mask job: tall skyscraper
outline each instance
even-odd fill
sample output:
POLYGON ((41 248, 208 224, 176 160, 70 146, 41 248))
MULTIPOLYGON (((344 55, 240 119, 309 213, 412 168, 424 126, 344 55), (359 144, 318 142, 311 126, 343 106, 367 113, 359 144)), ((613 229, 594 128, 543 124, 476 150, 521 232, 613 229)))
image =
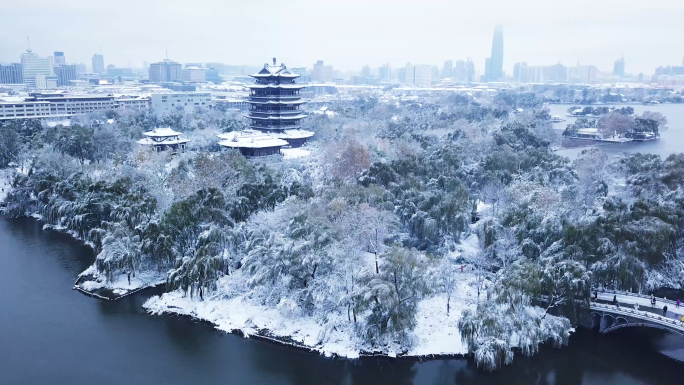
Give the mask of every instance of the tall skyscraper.
POLYGON ((616 61, 615 60, 613 74, 620 77, 624 77, 625 73, 625 64, 624 57, 623 57, 616 61))
POLYGON ((37 88, 37 82, 53 74, 53 69, 51 60, 48 58, 41 58, 29 49, 28 48, 27 52, 21 55, 22 75, 24 82, 28 88, 34 89, 37 88))
POLYGON ((467 74, 465 61, 461 60, 458 60, 455 64, 454 68, 453 69, 453 76, 456 81, 460 81, 462 82, 466 81, 466 72, 467 74))
POLYGON ((182 68, 181 64, 174 61, 165 58, 162 62, 154 63, 150 64, 149 75, 149 81, 154 83, 165 82, 182 81, 182 68))
POLYGON ((487 81, 495 81, 500 80, 503 76, 503 57, 504 51, 503 34, 503 30, 501 25, 497 25, 494 32, 490 60, 490 72, 487 77, 487 81))
POLYGON ((92 60, 92 65, 93 71, 94 73, 105 74, 105 70, 104 59, 102 55, 98 54, 94 54, 92 60))
POLYGON ((387 63, 379 68, 379 76, 378 76, 380 81, 384 81, 386 82, 391 81, 391 68, 389 64, 390 63, 387 63))
POLYGON ((65 57, 63 52, 54 52, 54 65, 57 66, 66 64, 65 57))
POLYGON ((77 80, 77 70, 76 65, 69 65, 63 64, 55 67, 55 74, 57 77, 57 86, 67 86, 71 85, 70 80, 77 80))
POLYGON ((451 78, 453 75, 453 61, 447 59, 444 63, 443 70, 442 68, 441 78, 451 78))
POLYGON ((22 65, 19 63, 13 63, 9 65, 0 65, 0 84, 23 84, 22 65))

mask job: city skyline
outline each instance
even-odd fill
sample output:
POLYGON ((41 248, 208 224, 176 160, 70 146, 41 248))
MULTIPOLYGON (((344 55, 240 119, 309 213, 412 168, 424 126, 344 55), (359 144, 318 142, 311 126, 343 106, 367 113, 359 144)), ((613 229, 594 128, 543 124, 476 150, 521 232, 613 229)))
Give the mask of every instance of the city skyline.
POLYGON ((157 62, 165 58, 168 47, 169 58, 179 62, 219 62, 236 65, 260 65, 263 57, 279 56, 290 67, 311 67, 311 63, 322 60, 343 71, 356 71, 366 65, 376 68, 386 63, 397 69, 409 62, 441 66, 445 60, 464 60, 471 56, 479 73, 484 73, 485 59, 491 55, 491 30, 499 23, 506 29, 506 47, 502 67, 509 76, 516 61, 548 66, 560 62, 568 66, 576 63, 591 64, 604 71, 610 71, 616 58, 625 57, 627 74, 652 73, 658 66, 679 64, 684 53, 680 51, 677 39, 684 31, 676 16, 684 11, 684 5, 660 0, 644 9, 635 2, 622 3, 611 1, 592 6, 592 12, 586 12, 587 1, 558 5, 529 0, 514 4, 495 2, 454 6, 429 0, 417 9, 410 9, 407 4, 391 2, 396 5, 393 10, 352 0, 344 7, 327 7, 317 3, 297 0, 284 4, 270 2, 267 10, 257 16, 265 26, 261 32, 250 27, 257 18, 251 11, 264 4, 240 4, 220 5, 199 1, 188 7, 181 2, 141 3, 125 0, 115 9, 80 0, 67 1, 75 11, 55 19, 53 13, 59 5, 37 0, 9 4, 0 19, 5 27, 0 33, 0 62, 17 62, 26 48, 26 36, 31 37, 32 50, 45 58, 56 51, 65 53, 68 62, 89 63, 94 53, 102 51, 108 65, 141 67, 144 61, 157 62), (283 18, 320 15, 309 22, 282 29, 283 18), (243 16, 226 21, 223 9, 243 16), (261 49, 254 50, 246 40, 257 40, 261 49), (353 10, 362 5, 367 12, 360 16, 353 10), (535 6, 534 16, 522 10, 529 6, 535 6), (136 28, 121 29, 122 19, 136 28), (301 43, 295 48, 285 42, 294 39, 301 43), (250 39, 238 39, 234 37, 250 32, 250 39), (658 10, 665 5, 670 11, 663 13, 658 10), (402 25, 411 32, 402 32, 402 25), (106 18, 96 16, 107 13, 106 18))

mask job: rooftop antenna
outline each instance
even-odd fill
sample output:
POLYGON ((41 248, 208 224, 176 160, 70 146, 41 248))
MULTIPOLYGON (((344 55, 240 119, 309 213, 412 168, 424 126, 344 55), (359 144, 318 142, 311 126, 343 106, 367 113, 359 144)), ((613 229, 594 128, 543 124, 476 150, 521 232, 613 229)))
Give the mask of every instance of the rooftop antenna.
POLYGON ((166 47, 166 58, 168 61, 168 47, 166 47))
POLYGON ((275 67, 276 63, 276 59, 274 56, 273 60, 273 64, 275 67))
POLYGON ((30 41, 29 37, 27 37, 27 51, 30 52, 31 52, 30 41))

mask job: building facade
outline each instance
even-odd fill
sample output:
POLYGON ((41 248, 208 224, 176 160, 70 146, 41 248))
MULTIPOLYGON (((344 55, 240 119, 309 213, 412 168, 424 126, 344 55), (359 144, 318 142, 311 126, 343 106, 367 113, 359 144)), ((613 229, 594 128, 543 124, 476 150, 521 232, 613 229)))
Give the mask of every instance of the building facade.
MULTIPOLYGON (((414 68, 414 75, 413 84, 418 85, 425 86, 429 86, 432 84, 433 72, 434 72, 432 67, 428 65, 415 65, 414 68)), ((407 74, 408 77, 408 71, 407 74)))
POLYGON ((102 75, 106 74, 105 69, 104 61, 104 57, 102 55, 98 54, 94 54, 92 60, 92 68, 94 73, 97 73, 102 75))
POLYGON ((616 61, 615 61, 614 65, 613 74, 620 77, 624 77, 625 75, 625 64, 624 57, 623 57, 616 61))
POLYGON ((494 32, 490 59, 489 74, 486 74, 488 81, 497 81, 503 79, 503 60, 504 50, 503 33, 503 29, 501 25, 497 25, 494 32))
POLYGON ((466 65, 465 61, 461 60, 457 60, 455 64, 452 73, 454 80, 462 82, 466 81, 466 65))
POLYGON ((388 62, 387 64, 380 66, 378 72, 378 79, 383 82, 390 82, 392 79, 392 74, 391 67, 388 62))
POLYGON ((0 84, 23 84, 24 82, 23 80, 22 67, 21 63, 13 63, 9 65, 0 65, 0 84))
POLYGON ((453 61, 451 60, 446 60, 442 69, 441 76, 441 78, 449 78, 453 77, 453 61))
POLYGON ((311 73, 311 78, 312 82, 322 82, 320 83, 331 82, 333 79, 333 67, 329 65, 325 65, 323 61, 319 60, 313 65, 313 69, 311 73))
POLYGON ((149 75, 149 81, 154 83, 182 81, 182 68, 181 64, 165 58, 162 62, 154 63, 150 64, 149 75))
POLYGON ((57 77, 57 86, 70 86, 72 80, 77 80, 77 72, 76 65, 69 65, 63 64, 65 65, 60 65, 55 67, 55 74, 57 77))
POLYGON ((172 152, 184 152, 189 141, 189 140, 182 137, 182 133, 173 130, 173 129, 166 127, 168 128, 155 128, 154 130, 142 133, 146 137, 137 141, 138 143, 143 145, 152 147, 155 152, 169 151, 172 152))
POLYGON ((206 71, 204 68, 194 67, 186 67, 182 72, 182 80, 186 82, 197 83, 202 83, 206 82, 206 71))
POLYGON ((65 57, 63 52, 54 52, 53 61, 54 59, 54 66, 58 66, 66 64, 66 62, 65 57))
POLYGON ((196 92, 191 93, 179 93, 157 94, 151 94, 151 107, 156 113, 161 114, 172 112, 180 108, 181 108, 187 112, 192 112, 196 108, 209 108, 213 106, 210 93, 196 92))
POLYGON ((42 58, 40 57, 29 49, 27 52, 21 55, 22 75, 25 84, 27 88, 34 89, 38 88, 38 86, 46 87, 43 79, 53 74, 53 68, 51 60, 48 58, 42 58))

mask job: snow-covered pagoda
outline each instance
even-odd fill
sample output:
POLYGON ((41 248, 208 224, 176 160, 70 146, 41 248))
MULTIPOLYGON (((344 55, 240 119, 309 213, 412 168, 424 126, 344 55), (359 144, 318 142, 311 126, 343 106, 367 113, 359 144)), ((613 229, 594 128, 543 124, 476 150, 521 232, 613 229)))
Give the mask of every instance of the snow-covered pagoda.
POLYGON ((166 127, 168 128, 155 128, 154 130, 142 133, 146 137, 137 141, 139 144, 152 146, 156 152, 167 151, 171 151, 175 152, 179 151, 183 152, 189 140, 181 137, 182 133, 173 130, 173 129, 166 127))
POLYGON ((247 118, 249 122, 249 129, 237 134, 237 139, 233 141, 234 135, 228 134, 219 136, 223 139, 227 139, 218 143, 227 147, 239 148, 246 156, 267 155, 280 152, 280 148, 285 146, 294 147, 301 147, 315 133, 301 129, 301 120, 307 117, 300 109, 301 105, 305 103, 300 96, 300 90, 306 86, 294 82, 300 75, 292 72, 283 64, 277 65, 274 57, 272 66, 267 63, 259 72, 250 76, 255 78, 255 83, 249 86, 250 90, 250 96, 248 102, 250 106, 247 118), (274 144, 267 149, 261 146, 259 151, 251 147, 251 143, 262 143, 274 144), (274 141, 267 141, 263 135, 269 135, 274 141), (255 136, 254 141, 249 139, 250 135, 255 136), (282 144, 276 150, 276 143, 282 144), (248 147, 242 147, 243 143, 248 147))

